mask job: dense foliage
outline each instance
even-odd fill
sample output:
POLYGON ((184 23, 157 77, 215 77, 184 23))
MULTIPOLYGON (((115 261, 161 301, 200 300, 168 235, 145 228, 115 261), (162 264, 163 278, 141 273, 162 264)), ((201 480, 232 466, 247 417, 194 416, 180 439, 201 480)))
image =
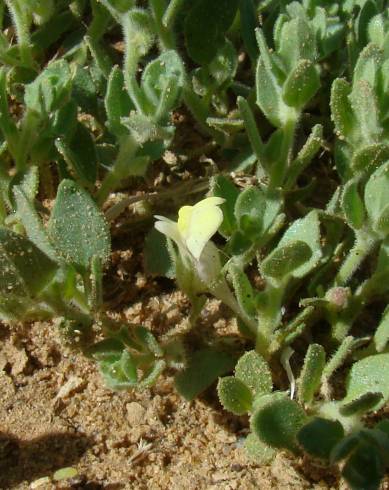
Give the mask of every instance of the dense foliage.
POLYGON ((249 414, 251 432, 245 443, 250 456, 264 464, 279 450, 308 454, 330 466, 342 462, 342 474, 352 489, 377 489, 389 463, 389 421, 368 415, 380 411, 389 398, 389 12, 386 0, 305 1, 269 0, 99 0, 0 0, 0 317, 5 322, 56 319, 67 338, 96 360, 107 384, 115 390, 150 386, 167 367, 176 369, 176 389, 190 401, 218 379, 218 396, 224 408, 238 415, 249 414), (172 278, 193 304, 189 323, 193 330, 208 296, 214 296, 233 310, 244 343, 235 347, 226 339, 206 340, 193 352, 183 336, 159 339, 143 326, 123 324, 112 319, 104 302, 104 267, 110 262, 111 226, 132 201, 123 192, 145 182, 153 167, 169 157, 182 169, 189 161, 193 179, 189 186, 170 190, 181 209, 165 209, 164 200, 139 198, 146 225, 156 212, 155 229, 150 224, 144 247, 146 273, 172 278), (179 124, 179 114, 185 114, 189 124, 179 124), (186 137, 189 130, 196 133, 195 143, 186 137), (198 202, 187 202, 192 191, 198 202))

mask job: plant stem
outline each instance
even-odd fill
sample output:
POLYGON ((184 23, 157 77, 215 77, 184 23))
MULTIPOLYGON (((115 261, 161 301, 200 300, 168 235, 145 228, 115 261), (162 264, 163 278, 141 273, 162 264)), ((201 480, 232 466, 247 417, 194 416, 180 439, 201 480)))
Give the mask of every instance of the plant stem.
POLYGON ((14 24, 16 32, 21 60, 26 66, 31 67, 33 66, 33 61, 30 43, 30 37, 28 21, 27 17, 28 13, 28 7, 26 10, 26 6, 18 0, 5 0, 8 8, 11 14, 14 24))
POLYGON ((269 285, 263 294, 263 298, 264 302, 262 307, 259 307, 259 312, 258 316, 259 320, 257 330, 256 347, 256 351, 267 359, 269 358, 270 354, 269 348, 273 335, 281 320, 281 309, 284 290, 283 285, 279 286, 275 286, 269 285))
POLYGON ((243 119, 245 128, 251 145, 258 161, 258 166, 262 172, 262 174, 267 175, 264 154, 264 147, 262 139, 259 132, 255 121, 254 116, 248 103, 243 97, 237 97, 238 105, 242 119, 243 119))
POLYGON ((283 128, 283 136, 280 151, 279 157, 277 161, 271 164, 270 173, 270 179, 269 188, 274 189, 282 186, 286 171, 290 162, 293 148, 294 138, 297 121, 297 118, 291 117, 285 124, 283 128))
POLYGON ((132 46, 131 37, 131 23, 123 21, 122 25, 125 44, 124 65, 123 69, 126 88, 130 97, 138 112, 142 114, 149 114, 149 103, 139 85, 136 79, 136 75, 140 56, 136 47, 132 46))
POLYGON ((184 2, 184 0, 170 0, 169 4, 163 16, 162 21, 163 24, 166 29, 172 29, 174 23, 177 15, 182 6, 184 2))
POLYGON ((106 175, 96 196, 97 202, 101 207, 111 191, 116 188, 119 182, 129 174, 130 167, 130 163, 134 156, 139 146, 131 135, 124 136, 119 144, 119 152, 111 170, 106 175))
POLYGON ((155 28, 160 41, 160 44, 162 51, 176 48, 175 47, 173 33, 172 29, 165 26, 163 22, 163 16, 167 9, 165 0, 150 0, 150 6, 155 24, 155 28))

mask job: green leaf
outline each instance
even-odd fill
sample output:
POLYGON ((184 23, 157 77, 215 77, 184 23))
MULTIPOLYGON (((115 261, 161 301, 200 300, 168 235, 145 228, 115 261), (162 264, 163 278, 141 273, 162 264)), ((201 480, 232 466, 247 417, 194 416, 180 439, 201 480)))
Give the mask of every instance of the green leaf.
POLYGON ((225 409, 237 415, 242 415, 251 411, 253 397, 248 387, 240 380, 232 376, 227 376, 229 377, 219 378, 217 389, 219 400, 225 409))
POLYGON ((191 401, 200 393, 206 389, 219 377, 232 370, 236 360, 228 353, 212 348, 204 348, 194 353, 191 357, 186 368, 175 377, 175 385, 177 390, 186 400, 191 401))
POLYGON ((174 263, 169 253, 167 240, 165 235, 164 235, 153 228, 146 234, 144 249, 144 259, 145 269, 148 274, 159 276, 164 276, 170 278, 174 278, 175 274, 175 270, 174 263))
POLYGON ((342 475, 345 479, 352 489, 374 490, 378 490, 381 480, 385 474, 385 470, 383 461, 378 449, 371 445, 365 444, 361 444, 352 454, 346 463, 342 471, 342 475))
POLYGON ((364 205, 362 199, 359 194, 358 189, 358 183, 354 181, 350 180, 345 186, 343 191, 342 198, 342 207, 348 223, 351 227, 355 229, 359 229, 363 226, 365 219, 365 212, 364 205))
POLYGON ((197 63, 202 64, 206 64, 212 61, 219 49, 224 43, 224 36, 234 20, 238 7, 238 0, 219 0, 216 2, 210 2, 207 0, 197 0, 193 2, 185 20, 184 29, 186 45, 189 56, 197 63))
POLYGON ((24 100, 27 108, 42 114, 47 114, 59 108, 67 100, 70 95, 72 81, 70 69, 68 64, 64 59, 51 62, 46 69, 42 71, 34 81, 26 86, 24 100))
POLYGON ((351 165, 353 169, 357 172, 362 171, 367 171, 374 170, 382 165, 389 160, 389 144, 379 142, 370 145, 364 146, 359 150, 354 153, 352 158, 351 165))
POLYGON ((282 128, 288 119, 295 117, 295 111, 284 103, 282 96, 281 82, 279 79, 279 71, 267 46, 263 35, 261 31, 257 30, 257 38, 260 50, 260 56, 258 60, 256 71, 256 101, 261 110, 268 120, 277 128, 282 128))
POLYGON ((18 215, 22 222, 29 239, 43 252, 53 261, 58 261, 57 255, 52 245, 49 240, 47 233, 39 216, 31 202, 31 200, 27 198, 22 186, 15 186, 13 190, 16 203, 17 211, 18 215))
POLYGON ((246 50, 250 57, 253 62, 257 59, 258 53, 258 49, 255 37, 255 28, 257 23, 256 12, 255 6, 253 0, 239 0, 240 22, 241 34, 246 50))
POLYGON ((121 118, 128 115, 130 111, 134 108, 129 97, 124 85, 124 78, 122 70, 118 66, 114 66, 109 76, 106 94, 105 97, 105 108, 107 116, 109 130, 117 136, 120 136, 128 132, 121 122, 121 118))
POLYGON ((316 42, 314 33, 310 25, 301 17, 297 17, 283 24, 281 29, 280 36, 279 54, 290 72, 292 70, 297 66, 300 60, 305 60, 314 62, 317 56, 316 42))
POLYGON ((381 66, 383 62, 383 53, 381 49, 377 46, 373 44, 369 44, 362 50, 360 54, 353 73, 353 84, 361 80, 368 82, 370 86, 374 89, 376 88, 378 80, 378 73, 381 66))
POLYGON ((381 401, 383 397, 382 393, 379 392, 375 393, 369 392, 361 395, 357 398, 349 402, 342 404, 339 410, 340 414, 346 416, 361 415, 371 410, 381 401))
POLYGON ((257 463, 263 465, 270 463, 276 454, 276 451, 262 442, 255 434, 251 433, 246 438, 244 446, 250 458, 251 458, 257 463))
POLYGON ((165 52, 149 63, 145 68, 142 75, 142 87, 149 100, 155 108, 155 114, 167 118, 169 112, 179 104, 179 98, 185 82, 185 70, 182 62, 176 51, 170 50, 165 52))
POLYGON ((307 418, 305 413, 297 403, 290 399, 283 393, 275 393, 262 396, 256 404, 256 408, 251 418, 250 424, 252 430, 262 442, 271 447, 282 449, 287 449, 296 454, 299 450, 296 437, 299 431, 305 423, 307 418))
POLYGON ((349 98, 351 91, 351 85, 345 80, 339 78, 334 80, 331 90, 331 97, 330 101, 331 113, 331 117, 335 125, 335 129, 336 133, 341 139, 352 140, 354 139, 357 128, 357 123, 349 98))
POLYGON ((389 353, 379 353, 365 358, 353 364, 347 379, 347 394, 343 401, 345 403, 351 402, 363 395, 367 393, 375 393, 379 392, 383 394, 383 399, 375 404, 371 409, 377 410, 384 405, 389 398, 389 385, 387 381, 387 374, 389 370, 389 353))
POLYGON ((256 308, 254 292, 250 282, 243 270, 238 266, 232 263, 228 269, 232 282, 239 305, 246 314, 251 317, 255 317, 256 313, 256 308))
POLYGON ((266 200, 263 192, 256 187, 248 187, 238 195, 235 205, 235 217, 241 231, 249 238, 253 240, 260 238, 262 231, 262 219, 266 205, 266 200))
POLYGON ((82 67, 78 65, 73 78, 72 91, 71 97, 77 104, 83 112, 96 116, 99 114, 99 108, 98 104, 99 98, 96 86, 92 78, 88 67, 82 67))
POLYGON ((237 229, 237 223, 234 212, 236 201, 239 195, 239 191, 235 185, 227 178, 222 175, 218 175, 211 180, 211 187, 212 195, 218 197, 225 199, 225 201, 220 207, 223 213, 223 221, 219 229, 219 231, 223 236, 228 237, 237 229))
POLYGON ((70 141, 65 138, 60 138, 56 140, 56 147, 72 170, 75 171, 78 177, 87 182, 94 184, 97 177, 97 154, 95 144, 92 136, 88 129, 81 123, 78 123, 70 141))
POLYGON ((298 269, 311 259, 312 253, 311 248, 303 241, 298 240, 292 241, 283 246, 279 246, 264 259, 261 265, 261 271, 266 277, 270 277, 279 280, 283 279, 294 273, 294 271, 298 269))
POLYGON ((380 322, 375 332, 374 337, 374 342, 377 352, 382 352, 386 347, 389 341, 389 307, 387 307, 384 312, 380 322))
POLYGON ((24 297, 29 295, 34 296, 39 294, 50 282, 57 270, 57 265, 31 242, 27 239, 5 228, 0 228, 0 294, 7 297, 7 295, 24 297))
POLYGON ((104 265, 110 256, 110 239, 108 227, 102 214, 88 193, 73 181, 65 179, 59 184, 57 195, 48 226, 49 235, 55 248, 67 263, 73 264, 83 272, 88 270, 93 256, 99 257, 104 265))
POLYGON ((233 44, 230 41, 226 40, 224 45, 219 49, 216 55, 209 64, 208 69, 210 74, 214 79, 219 87, 231 83, 234 78, 235 77, 238 65, 238 56, 233 44))
POLYGON ((239 360, 235 368, 235 377, 242 381, 249 388, 256 398, 257 397, 263 394, 269 394, 272 390, 272 377, 270 369, 266 361, 255 351, 248 351, 239 360))
POLYGON ((325 358, 326 356, 324 348, 318 344, 310 344, 307 351, 304 361, 304 364, 298 382, 298 394, 300 402, 308 404, 312 402, 315 394, 318 390, 320 386, 321 378, 325 363, 325 358))
POLYGON ((304 241, 311 251, 310 259, 304 262, 292 272, 292 276, 296 278, 301 278, 310 272, 319 264, 322 254, 320 243, 320 225, 317 211, 312 211, 305 216, 305 217, 295 221, 293 223, 284 234, 277 247, 279 248, 296 241, 304 241))
POLYGON ((316 93, 320 87, 320 78, 316 66, 309 60, 301 59, 294 69, 289 74, 283 86, 283 100, 289 105, 300 111, 316 93))
POLYGON ((365 193, 364 200, 367 213, 372 225, 373 229, 379 233, 384 237, 389 233, 388 210, 387 211, 389 190, 389 161, 380 167, 372 174, 365 187, 365 193))
POLYGON ((140 57, 146 55, 153 45, 155 41, 155 37, 152 20, 150 14, 145 10, 138 8, 133 8, 122 16, 122 22, 126 45, 128 50, 133 50, 133 56, 140 57))
POLYGON ((363 80, 359 80, 354 83, 350 98, 352 108, 358 122, 360 133, 364 141, 369 144, 379 142, 382 135, 382 128, 380 124, 379 104, 375 93, 369 82, 363 80))
POLYGON ((329 420, 319 417, 315 417, 302 427, 297 436, 298 441, 305 451, 312 455, 312 456, 324 459, 329 459, 332 449, 344 438, 344 430, 340 422, 329 420))

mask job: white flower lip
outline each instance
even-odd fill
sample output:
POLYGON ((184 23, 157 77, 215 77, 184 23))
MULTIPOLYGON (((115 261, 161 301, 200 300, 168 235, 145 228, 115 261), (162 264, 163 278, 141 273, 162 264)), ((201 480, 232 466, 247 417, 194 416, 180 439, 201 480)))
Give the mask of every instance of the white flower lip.
POLYGON ((155 217, 158 221, 154 224, 156 229, 174 241, 179 247, 181 251, 187 251, 197 260, 199 260, 202 252, 212 236, 216 233, 223 220, 223 213, 219 206, 226 200, 219 197, 207 197, 193 206, 185 206, 181 207, 178 213, 178 221, 176 222, 163 216, 156 215, 155 217))

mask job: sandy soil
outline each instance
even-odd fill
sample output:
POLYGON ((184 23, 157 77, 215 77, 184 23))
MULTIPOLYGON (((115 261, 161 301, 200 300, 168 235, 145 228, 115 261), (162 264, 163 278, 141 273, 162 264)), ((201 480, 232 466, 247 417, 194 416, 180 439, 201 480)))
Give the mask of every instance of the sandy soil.
MULTIPOLYGON (((172 377, 164 376, 152 390, 115 393, 106 388, 94 364, 64 344, 57 327, 50 322, 21 326, 1 326, 0 377, 1 400, 0 405, 0 489, 52 488, 123 489, 224 489, 317 489, 338 488, 335 477, 326 471, 300 460, 291 461, 286 455, 279 455, 270 467, 261 467, 248 460, 242 445, 247 429, 247 420, 227 414, 217 402, 213 389, 208 390, 198 401, 186 402, 175 392, 172 377), (56 470, 70 466, 75 467, 79 474, 71 480, 55 483, 48 481, 56 470)), ((150 298, 127 309, 126 316, 133 321, 143 320, 144 325, 159 323, 179 324, 185 320, 187 302, 178 292, 150 298)), ((201 322, 211 322, 223 331, 230 321, 217 317, 224 312, 217 307, 205 311, 201 322)), ((143 287, 140 279, 137 287, 143 287)))

